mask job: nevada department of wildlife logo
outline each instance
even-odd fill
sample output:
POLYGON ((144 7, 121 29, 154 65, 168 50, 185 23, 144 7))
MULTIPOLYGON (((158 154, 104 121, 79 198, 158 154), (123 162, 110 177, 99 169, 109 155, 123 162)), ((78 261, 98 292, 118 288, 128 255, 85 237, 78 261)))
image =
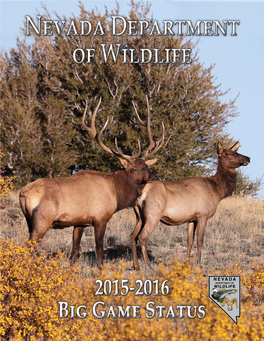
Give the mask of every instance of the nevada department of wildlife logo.
POLYGON ((240 276, 209 276, 209 297, 229 316, 237 325, 237 317, 240 317, 240 276))

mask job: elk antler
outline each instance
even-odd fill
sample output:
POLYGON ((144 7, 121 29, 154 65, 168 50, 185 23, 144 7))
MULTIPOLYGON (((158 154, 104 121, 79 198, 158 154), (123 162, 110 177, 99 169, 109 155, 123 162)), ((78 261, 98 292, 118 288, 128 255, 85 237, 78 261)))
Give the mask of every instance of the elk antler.
POLYGON ((76 122, 72 121, 73 123, 73 124, 81 126, 84 130, 88 131, 93 137, 95 139, 97 134, 96 132, 95 125, 95 121, 96 115, 100 106, 101 102, 101 96, 99 100, 99 101, 92 115, 91 122, 91 127, 86 126, 85 121, 85 119, 87 111, 88 106, 88 102, 86 99, 85 102, 86 104, 84 113, 82 117, 82 122, 76 122))
POLYGON ((92 115, 91 122, 91 127, 88 127, 85 123, 85 119, 87 111, 88 106, 88 102, 86 99, 86 104, 84 113, 82 118, 82 122, 73 122, 74 124, 82 127, 82 128, 90 133, 102 149, 109 153, 110 154, 126 160, 131 161, 135 159, 140 155, 141 151, 140 141, 138 139, 138 147, 139 149, 137 153, 131 156, 123 154, 118 147, 117 143, 117 139, 115 139, 115 143, 117 150, 117 151, 112 150, 108 147, 102 142, 101 137, 102 134, 106 128, 109 121, 109 117, 107 120, 105 124, 99 133, 100 134, 97 134, 95 126, 95 119, 101 103, 101 97, 92 115))
POLYGON ((147 95, 146 97, 147 105, 147 112, 148 116, 147 120, 147 124, 142 121, 138 113, 134 102, 132 101, 134 108, 136 114, 138 119, 138 122, 134 123, 134 125, 140 125, 144 126, 147 130, 147 132, 149 140, 149 145, 142 158, 144 161, 147 157, 148 158, 159 150, 163 144, 164 143, 165 129, 163 122, 162 123, 162 135, 160 139, 155 143, 152 137, 150 126, 150 109, 147 95))

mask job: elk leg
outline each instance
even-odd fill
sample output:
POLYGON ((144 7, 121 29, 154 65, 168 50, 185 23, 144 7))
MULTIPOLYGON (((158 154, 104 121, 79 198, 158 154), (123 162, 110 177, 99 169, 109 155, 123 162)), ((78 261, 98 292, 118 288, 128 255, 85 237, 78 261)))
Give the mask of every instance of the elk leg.
POLYGON ((25 215, 24 215, 26 219, 28 227, 29 233, 31 236, 33 229, 33 225, 32 227, 31 220, 25 215))
POLYGON ((33 245, 33 250, 37 250, 39 244, 44 237, 49 228, 50 227, 45 227, 45 229, 44 230, 42 225, 42 229, 35 228, 37 227, 33 225, 32 231, 30 234, 30 236, 27 242, 27 244, 31 249, 33 245), (31 243, 34 242, 34 244, 31 243))
POLYGON ((74 262, 75 263, 77 256, 79 252, 81 239, 83 234, 84 228, 85 227, 79 226, 74 226, 73 235, 73 244, 72 255, 71 264, 69 265, 73 266, 74 262))
POLYGON ((35 230, 30 234, 29 241, 33 241, 39 243, 43 238, 46 232, 46 230, 44 233, 40 233, 35 230))
POLYGON ((141 232, 138 237, 139 239, 145 264, 145 265, 149 270, 150 268, 150 263, 149 258, 147 252, 147 246, 146 246, 148 238, 155 228, 158 223, 160 219, 159 217, 157 218, 152 217, 148 219, 147 219, 142 231, 141 232))
POLYGON ((29 228, 30 235, 29 240, 29 241, 33 241, 38 243, 42 240, 46 233, 48 231, 52 224, 52 221, 48 221, 45 219, 39 219, 38 217, 34 217, 31 225, 29 228))
POLYGON ((195 233, 197 225, 197 221, 191 221, 193 222, 189 222, 188 227, 188 247, 185 261, 186 263, 189 262, 190 264, 190 259, 191 249, 193 245, 195 233))
POLYGON ((136 245, 138 237, 138 235, 142 226, 142 221, 140 215, 139 209, 138 207, 134 207, 134 211, 136 215, 137 222, 135 227, 132 233, 131 234, 132 245, 133 261, 133 267, 135 270, 139 270, 139 267, 137 255, 136 245))
POLYGON ((105 232, 106 226, 106 222, 102 223, 103 222, 95 222, 94 225, 95 240, 96 246, 97 259, 98 263, 98 268, 101 269, 103 268, 103 240, 105 232))
POLYGON ((203 245, 204 234, 207 221, 207 217, 202 217, 197 220, 197 266, 198 264, 201 268, 201 249, 203 245))
POLYGON ((31 222, 28 226, 30 234, 29 241, 34 241, 38 243, 42 240, 46 233, 52 226, 54 214, 54 207, 41 207, 41 205, 33 209, 33 213, 31 218, 31 222))

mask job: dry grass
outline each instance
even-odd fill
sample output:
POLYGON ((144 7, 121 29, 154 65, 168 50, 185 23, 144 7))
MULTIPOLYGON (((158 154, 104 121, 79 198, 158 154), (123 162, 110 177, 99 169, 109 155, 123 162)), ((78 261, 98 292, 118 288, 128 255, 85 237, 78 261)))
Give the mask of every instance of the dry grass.
MULTIPOLYGON (((244 197, 230 197, 221 202, 214 217, 208 222, 205 233, 202 255, 202 263, 206 272, 210 273, 213 269, 220 270, 228 269, 233 264, 239 264, 243 269, 247 270, 251 268, 252 264, 264 264, 263 248, 264 244, 264 201, 244 197)), ((148 241, 148 248, 149 256, 154 272, 158 262, 165 264, 169 263, 175 258, 179 261, 183 261, 186 253, 187 245, 187 224, 169 227, 159 223, 148 241)), ((132 256, 130 235, 135 225, 136 219, 132 209, 126 209, 114 215, 108 223, 104 240, 105 256, 105 261, 124 259, 131 262, 132 268, 132 256)), ((20 244, 28 238, 28 229, 20 208, 18 198, 18 193, 13 193, 4 199, 1 212, 1 237, 13 239, 20 244)), ((41 244, 42 248, 54 255, 59 250, 67 251, 70 257, 73 227, 53 230, 48 231, 41 244)), ((96 266, 96 260, 93 228, 88 226, 85 230, 81 243, 80 259, 83 266, 96 266)), ((144 264, 140 247, 138 246, 139 265, 144 269, 144 264)), ((191 261, 194 265, 196 252, 196 241, 193 247, 191 261)))
MULTIPOLYGON (((198 340, 259 341, 263 339, 264 271, 262 250, 264 241, 264 201, 235 197, 224 200, 220 205, 215 215, 207 225, 202 256, 202 263, 207 274, 241 276, 241 315, 237 325, 208 298, 208 279, 201 270, 181 263, 185 256, 187 243, 187 225, 169 227, 159 224, 149 239, 148 248, 152 266, 152 271, 145 270, 140 248, 139 253, 141 272, 132 271, 132 257, 130 236, 135 224, 135 218, 132 210, 125 210, 115 215, 108 224, 105 239, 105 268, 101 271, 97 270, 93 230, 87 227, 82 240, 79 266, 69 268, 72 238, 72 228, 48 231, 41 244, 43 251, 22 247, 28 237, 28 230, 18 202, 18 194, 14 193, 4 199, 1 212, 1 284, 0 297, 2 308, 0 334, 3 340, 31 341, 48 340, 132 340, 198 340), (131 292, 125 296, 94 296, 97 289, 96 279, 105 280, 125 279, 134 284, 137 278, 163 281, 168 280, 170 291, 169 296, 136 296, 131 292), (206 306, 206 315, 205 319, 173 318, 158 318, 148 319, 144 316, 147 301, 152 301, 165 307, 183 305, 206 306), (97 301, 103 301, 106 305, 141 306, 141 319, 119 318, 96 319, 92 313, 92 306, 97 301), (59 319, 58 314, 58 301, 65 301, 74 306, 83 305, 87 306, 88 315, 86 319, 72 318, 59 319), (62 253, 58 250, 67 251, 62 253)), ((193 256, 197 253, 194 247, 193 256)), ((194 256, 191 264, 195 263, 194 256)))

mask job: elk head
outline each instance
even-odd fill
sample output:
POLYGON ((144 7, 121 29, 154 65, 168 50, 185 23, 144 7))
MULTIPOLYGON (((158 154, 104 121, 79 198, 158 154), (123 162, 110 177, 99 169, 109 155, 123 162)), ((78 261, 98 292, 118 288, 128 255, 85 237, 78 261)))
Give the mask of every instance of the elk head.
POLYGON ((221 144, 219 141, 217 147, 217 152, 223 166, 226 169, 232 170, 241 166, 246 166, 250 163, 250 158, 246 156, 237 153, 237 151, 240 146, 239 142, 237 142, 232 146, 228 149, 223 149, 221 144))

